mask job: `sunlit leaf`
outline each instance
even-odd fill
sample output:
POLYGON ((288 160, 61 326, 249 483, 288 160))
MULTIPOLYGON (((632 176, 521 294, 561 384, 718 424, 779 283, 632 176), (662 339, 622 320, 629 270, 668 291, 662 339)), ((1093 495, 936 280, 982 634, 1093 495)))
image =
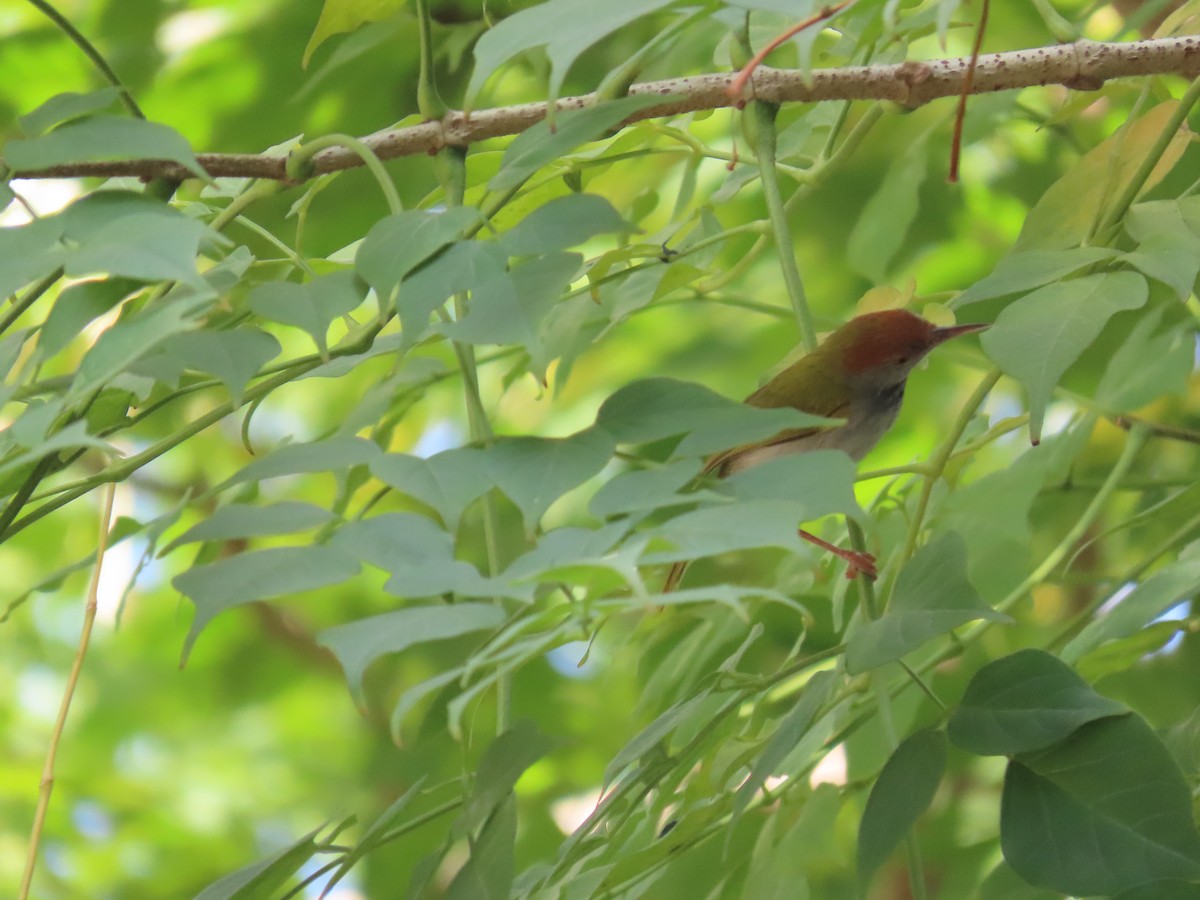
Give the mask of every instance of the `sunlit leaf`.
POLYGON ((326 40, 335 35, 353 31, 363 24, 380 21, 391 16, 405 5, 408 0, 324 0, 320 16, 305 48, 302 59, 302 66, 307 67, 312 55, 326 40))

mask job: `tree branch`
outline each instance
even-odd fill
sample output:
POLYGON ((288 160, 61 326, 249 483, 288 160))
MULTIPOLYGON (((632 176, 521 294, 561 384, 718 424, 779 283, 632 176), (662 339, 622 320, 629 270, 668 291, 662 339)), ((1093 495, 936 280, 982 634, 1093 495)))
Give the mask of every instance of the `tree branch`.
MULTIPOLYGON (((715 73, 635 84, 629 90, 630 95, 661 94, 665 101, 637 112, 624 123, 743 104, 753 98, 774 103, 838 100, 888 100, 910 108, 961 93, 970 58, 957 58, 889 65, 855 66, 811 71, 758 68, 744 96, 734 101, 728 93, 737 73, 715 73)), ((1109 79, 1174 73, 1191 78, 1200 75, 1200 36, 1186 36, 1124 43, 1083 42, 991 54, 979 58, 970 93, 977 94, 1056 84, 1075 90, 1097 90, 1109 79)), ((537 102, 473 112, 451 111, 440 120, 380 131, 362 139, 382 160, 417 154, 434 154, 447 146, 464 146, 490 138, 520 133, 546 116, 547 103, 537 102)), ((119 177, 186 179, 191 175, 177 164, 164 160, 132 160, 75 163, 13 173, 16 178, 119 177)), ((199 154, 199 162, 212 177, 249 177, 288 181, 284 155, 199 154)), ((313 156, 311 177, 363 165, 360 157, 342 147, 332 147, 313 156)), ((579 109, 596 101, 595 93, 557 100, 557 110, 579 109)))

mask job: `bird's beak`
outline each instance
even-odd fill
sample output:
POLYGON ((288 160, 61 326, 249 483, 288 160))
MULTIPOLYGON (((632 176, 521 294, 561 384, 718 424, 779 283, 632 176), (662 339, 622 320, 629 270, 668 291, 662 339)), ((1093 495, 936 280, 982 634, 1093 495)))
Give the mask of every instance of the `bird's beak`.
POLYGON ((935 346, 957 336, 978 332, 990 327, 985 323, 972 323, 959 325, 935 328, 932 335, 932 344, 935 346))

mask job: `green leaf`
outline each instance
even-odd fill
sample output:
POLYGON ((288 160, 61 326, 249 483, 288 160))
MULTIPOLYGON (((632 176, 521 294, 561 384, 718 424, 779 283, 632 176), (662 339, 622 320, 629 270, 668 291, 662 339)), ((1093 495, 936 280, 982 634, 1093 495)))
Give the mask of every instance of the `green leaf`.
POLYGON ((709 692, 706 691, 676 703, 659 715, 623 747, 612 759, 605 768, 602 784, 606 789, 623 770, 630 765, 637 762, 652 751, 682 724, 688 721, 694 714, 707 711, 705 703, 709 698, 709 692))
POLYGON ((925 729, 913 734, 900 744, 891 755, 871 789, 859 826, 857 849, 857 870, 861 890, 864 895, 874 873, 881 867, 932 801, 944 773, 947 757, 947 742, 945 733, 939 730, 925 729))
MULTIPOLYGON (((1168 120, 1177 107, 1178 101, 1171 100, 1160 104, 1138 119, 1127 121, 1125 125, 1080 158, 1070 170, 1046 190, 1026 218, 1013 250, 1068 248, 1087 242, 1103 211, 1132 179, 1163 133, 1168 120)), ((1172 138, 1169 146, 1151 175, 1142 186, 1143 192, 1152 188, 1177 162, 1191 139, 1187 133, 1179 133, 1172 138)))
POLYGON ((1137 586, 1106 613, 1090 620, 1083 630, 1071 640, 1063 650, 1063 658, 1074 662, 1106 642, 1131 635, 1177 604, 1193 596, 1200 587, 1200 547, 1193 545, 1190 551, 1137 586))
POLYGON ((716 492, 729 495, 739 500, 759 500, 790 499, 802 504, 804 521, 836 513, 852 516, 862 515, 854 494, 856 466, 849 456, 838 450, 819 450, 775 458, 735 473, 713 486, 716 492))
POLYGON ((521 10, 502 20, 481 36, 474 49, 476 63, 466 89, 463 106, 469 112, 485 82, 501 65, 516 55, 544 45, 552 67, 547 88, 549 104, 554 105, 569 67, 582 52, 621 27, 641 17, 671 4, 675 0, 612 0, 599 4, 586 0, 550 0, 535 7, 521 10))
POLYGON ((846 248, 846 260, 852 268, 872 282, 881 283, 886 280, 892 261, 901 247, 919 209, 918 195, 928 170, 928 161, 924 138, 910 144, 903 152, 896 155, 876 190, 867 202, 849 236, 846 248))
POLYGON ((332 888, 345 877, 354 866, 369 853, 385 845, 386 834, 397 824, 414 800, 418 798, 426 779, 422 776, 395 800, 367 827, 358 841, 343 854, 337 870, 324 885, 323 891, 328 895, 332 888))
POLYGON ((173 161, 207 182, 209 176, 199 164, 187 140, 175 130, 160 123, 120 116, 102 115, 67 124, 47 134, 28 140, 10 140, 5 146, 5 159, 15 173, 83 162, 122 160, 159 159, 173 161))
POLYGON ((266 363, 278 356, 282 349, 278 341, 271 335, 253 328, 239 328, 225 331, 198 331, 174 335, 165 341, 159 354, 169 359, 174 366, 210 373, 226 385, 235 403, 240 403, 246 385, 266 363))
POLYGON ((771 775, 782 774, 779 770, 780 766, 819 717, 823 710, 835 685, 840 679, 831 671, 822 671, 813 675, 805 686, 798 701, 782 720, 764 747, 745 782, 740 786, 734 798, 731 816, 731 828, 735 825, 749 803, 771 775))
POLYGON ((1007 306, 981 339, 985 352, 1004 372, 1022 383, 1028 393, 1031 436, 1035 444, 1040 440, 1041 428, 1050 394, 1063 375, 1102 331, 1109 318, 1118 312, 1139 307, 1147 300, 1148 289, 1143 276, 1123 271, 1088 276, 1044 287, 1007 306))
POLYGON ((963 537, 955 532, 947 532, 920 549, 900 572, 891 603, 879 619, 866 622, 849 639, 846 656, 846 672, 857 674, 899 659, 931 639, 973 620, 1008 621, 1008 617, 987 605, 967 578, 967 550, 963 537))
POLYGON ((102 333, 86 354, 80 364, 67 395, 68 399, 79 398, 108 382, 119 373, 124 371, 171 336, 195 327, 199 316, 212 305, 213 299, 192 296, 148 306, 133 315, 123 318, 102 333))
MULTIPOLYGON (((533 548, 513 561, 504 572, 504 579, 511 583, 536 580, 552 580, 546 574, 571 567, 590 565, 600 567, 616 560, 610 553, 626 534, 630 526, 625 522, 615 522, 598 528, 562 527, 541 535, 533 548)), ((630 561, 628 567, 631 572, 637 567, 630 561)))
POLYGON ((474 789, 455 830, 461 833, 469 832, 485 822, 510 794, 523 773, 536 761, 562 744, 560 740, 541 733, 535 724, 523 718, 494 740, 484 753, 476 770, 474 789))
POLYGON ((532 531, 550 506, 562 495, 598 474, 611 460, 614 449, 612 440, 603 429, 591 428, 562 439, 527 437, 502 438, 486 450, 490 479, 521 511, 527 529, 532 531))
POLYGON ((618 443, 644 443, 684 434, 688 434, 677 450, 678 455, 705 455, 745 443, 768 438, 788 428, 800 428, 837 422, 791 409, 757 409, 721 396, 702 386, 667 378, 652 378, 628 384, 607 398, 598 411, 596 424, 610 432, 618 443))
POLYGON ((475 290, 478 286, 505 278, 507 271, 507 255, 494 241, 459 241, 449 246, 435 258, 404 278, 396 303, 397 310, 401 320, 404 347, 410 347, 422 338, 428 330, 430 317, 448 298, 456 294, 475 290))
POLYGON ((176 281, 206 291, 210 290, 196 268, 200 242, 213 234, 204 223, 186 217, 166 205, 151 210, 123 215, 89 232, 66 259, 64 267, 67 274, 76 277, 102 273, 112 277, 125 277, 149 282, 162 281, 176 281))
POLYGON ((291 879, 300 868, 318 852, 315 838, 321 829, 316 829, 289 846, 265 859, 226 875, 197 894, 195 900, 269 900, 279 896, 279 892, 291 879))
POLYGON ((131 294, 142 287, 142 283, 132 279, 104 279, 73 284, 65 288, 56 299, 39 332, 38 351, 40 358, 47 359, 62 351, 91 322, 103 315, 131 294))
POLYGON ((9 296, 28 284, 49 275, 61 266, 67 255, 67 251, 60 242, 63 232, 63 222, 57 218, 34 221, 20 227, 0 228, 0 296, 9 296))
POLYGON ((556 198, 537 208, 501 237, 500 241, 509 255, 516 256, 542 254, 575 246, 603 233, 628 233, 638 229, 622 218, 607 199, 594 194, 578 193, 556 198))
POLYGON ((1179 879, 1164 879, 1146 883, 1119 893, 1111 900, 1194 900, 1197 896, 1197 885, 1195 881, 1186 881, 1179 879))
POLYGON ((324 525, 333 518, 332 513, 313 504, 297 501, 285 501, 264 506, 235 503, 220 507, 207 518, 187 530, 163 549, 162 556, 187 543, 205 541, 243 539, 255 537, 288 534, 309 530, 324 525))
POLYGON ((948 722, 949 737, 957 746, 980 755, 1009 755, 1042 749, 1065 739, 1078 728, 1091 721, 1128 712, 1123 704, 1099 695, 1065 663, 1042 650, 1026 649, 987 664, 973 676, 959 706, 948 722))
POLYGON ((339 528, 330 542, 331 546, 341 549, 348 555, 391 573, 393 577, 385 584, 385 590, 398 596, 420 598, 449 593, 472 596, 486 596, 501 593, 500 586, 482 577, 472 564, 454 558, 453 537, 426 517, 411 513, 387 513, 349 523, 339 528))
POLYGON ((477 448, 456 448, 436 454, 426 459, 394 453, 379 456, 371 460, 370 467, 372 474, 389 485, 428 505, 438 513, 449 531, 456 531, 461 517, 468 505, 492 486, 487 470, 487 453, 477 448))
POLYGON ((1172 289, 1180 300, 1185 300, 1191 295, 1200 267, 1200 241, 1190 234, 1160 233, 1152 235, 1140 243, 1137 249, 1122 256, 1122 261, 1136 268, 1147 276, 1162 282, 1172 289))
POLYGON ((644 512, 718 496, 710 492, 685 494, 679 492, 699 474, 700 466, 694 459, 683 459, 670 462, 659 468, 623 472, 605 483, 590 500, 589 509, 592 514, 600 518, 637 512, 644 512))
POLYGON ((250 292, 247 301, 251 309, 266 319, 299 328, 311 336, 319 352, 325 357, 328 351, 326 339, 330 325, 340 317, 356 309, 364 300, 365 292, 353 271, 343 270, 318 277, 304 284, 277 281, 261 284, 250 292))
MULTIPOLYGON (((1162 318, 1161 308, 1143 317, 1131 331, 1127 339, 1107 361, 1101 380, 1096 390, 1096 401, 1107 409, 1119 411, 1135 410, 1168 394, 1186 395, 1189 377, 1193 369, 1194 339, 1189 330, 1175 326, 1154 334, 1162 318)), ((1200 260, 1200 247, 1197 251, 1200 260)))
POLYGON ((531 359, 531 367, 536 377, 545 384, 545 373, 551 361, 541 343, 541 328, 543 320, 581 268, 582 258, 578 253, 559 252, 533 258, 515 267, 511 272, 491 279, 475 286, 468 313, 462 320, 438 325, 437 330, 460 342, 483 345, 518 344, 525 348, 531 359))
POLYGON ((515 870, 515 849, 517 830, 516 798, 508 794, 484 825, 477 838, 470 843, 470 856, 452 880, 445 893, 447 900, 507 900, 511 896, 515 870))
POLYGON ((779 499, 760 499, 706 507, 684 513, 644 533, 668 541, 675 550, 646 553, 644 561, 651 564, 678 561, 733 551, 764 547, 776 547, 795 553, 804 553, 809 546, 797 536, 797 527, 805 518, 806 511, 802 501, 779 499))
POLYGON ((306 68, 315 50, 330 37, 341 33, 352 32, 364 24, 383 20, 389 18, 406 5, 407 0, 324 0, 320 16, 305 48, 302 59, 302 67, 306 68))
POLYGON ((28 137, 37 137, 53 126, 95 113, 112 106, 121 94, 114 86, 109 86, 85 94, 66 92, 51 97, 31 112, 19 117, 18 122, 23 133, 28 137))
POLYGON ((172 585, 196 604, 196 614, 184 646, 185 661, 197 636, 217 614, 238 605, 311 590, 340 583, 359 573, 359 563, 343 551, 327 546, 308 546, 276 547, 243 553, 208 564, 194 567, 172 579, 172 585))
POLYGON ((337 626, 320 632, 317 641, 332 651, 343 668, 351 693, 360 705, 365 702, 362 691, 362 679, 369 666, 383 655, 399 653, 423 643, 445 640, 496 628, 505 620, 504 611, 496 604, 464 602, 452 604, 429 606, 413 606, 337 626))
POLYGON ((1088 266, 1115 257, 1118 251, 1104 247, 1072 247, 1058 250, 1031 250, 1012 253, 1001 259, 993 271, 957 296, 951 305, 958 307, 985 300, 1028 291, 1055 282, 1088 266))
MULTIPOLYGON (((517 136, 506 150, 499 170, 487 184, 491 190, 500 191, 515 187, 539 169, 564 157, 584 143, 599 139, 630 116, 643 109, 672 101, 672 96, 641 94, 563 112, 557 115, 556 128, 546 118, 536 123, 517 136)), ((526 11, 540 15, 545 9, 543 5, 526 11)), ((644 6, 643 0, 621 0, 644 6)), ((591 7, 598 8, 589 0, 583 0, 591 7)), ((517 18, 520 13, 504 22, 517 18)))
POLYGON ((357 272, 376 292, 382 305, 389 305, 392 293, 411 272, 443 248, 461 238, 468 229, 480 221, 480 213, 472 207, 460 206, 437 212, 422 210, 408 210, 385 217, 373 225, 356 251, 355 264, 357 272))
POLYGON ((282 445, 261 458, 250 463, 221 484, 221 489, 242 483, 260 481, 283 476, 341 470, 369 463, 382 453, 377 445, 369 440, 357 437, 335 437, 315 442, 282 445))
POLYGON ((1200 835, 1193 820, 1190 791, 1174 760, 1153 730, 1136 714, 1099 719, 1082 727, 1067 740, 1040 753, 1023 756, 1008 764, 1001 806, 1001 843, 1006 860, 1023 878, 1033 884, 1076 895, 1110 895, 1162 878, 1200 879, 1200 835))

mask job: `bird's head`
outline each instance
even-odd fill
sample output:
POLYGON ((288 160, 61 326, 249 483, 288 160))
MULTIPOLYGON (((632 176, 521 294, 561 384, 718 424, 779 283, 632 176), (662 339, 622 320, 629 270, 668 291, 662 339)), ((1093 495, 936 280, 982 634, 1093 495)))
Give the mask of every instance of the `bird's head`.
POLYGON ((856 317, 831 334, 821 346, 821 352, 829 354, 849 382, 874 390, 882 391, 903 383, 917 363, 936 346, 954 337, 979 331, 987 327, 984 323, 939 327, 907 310, 893 309, 866 314, 856 317))

